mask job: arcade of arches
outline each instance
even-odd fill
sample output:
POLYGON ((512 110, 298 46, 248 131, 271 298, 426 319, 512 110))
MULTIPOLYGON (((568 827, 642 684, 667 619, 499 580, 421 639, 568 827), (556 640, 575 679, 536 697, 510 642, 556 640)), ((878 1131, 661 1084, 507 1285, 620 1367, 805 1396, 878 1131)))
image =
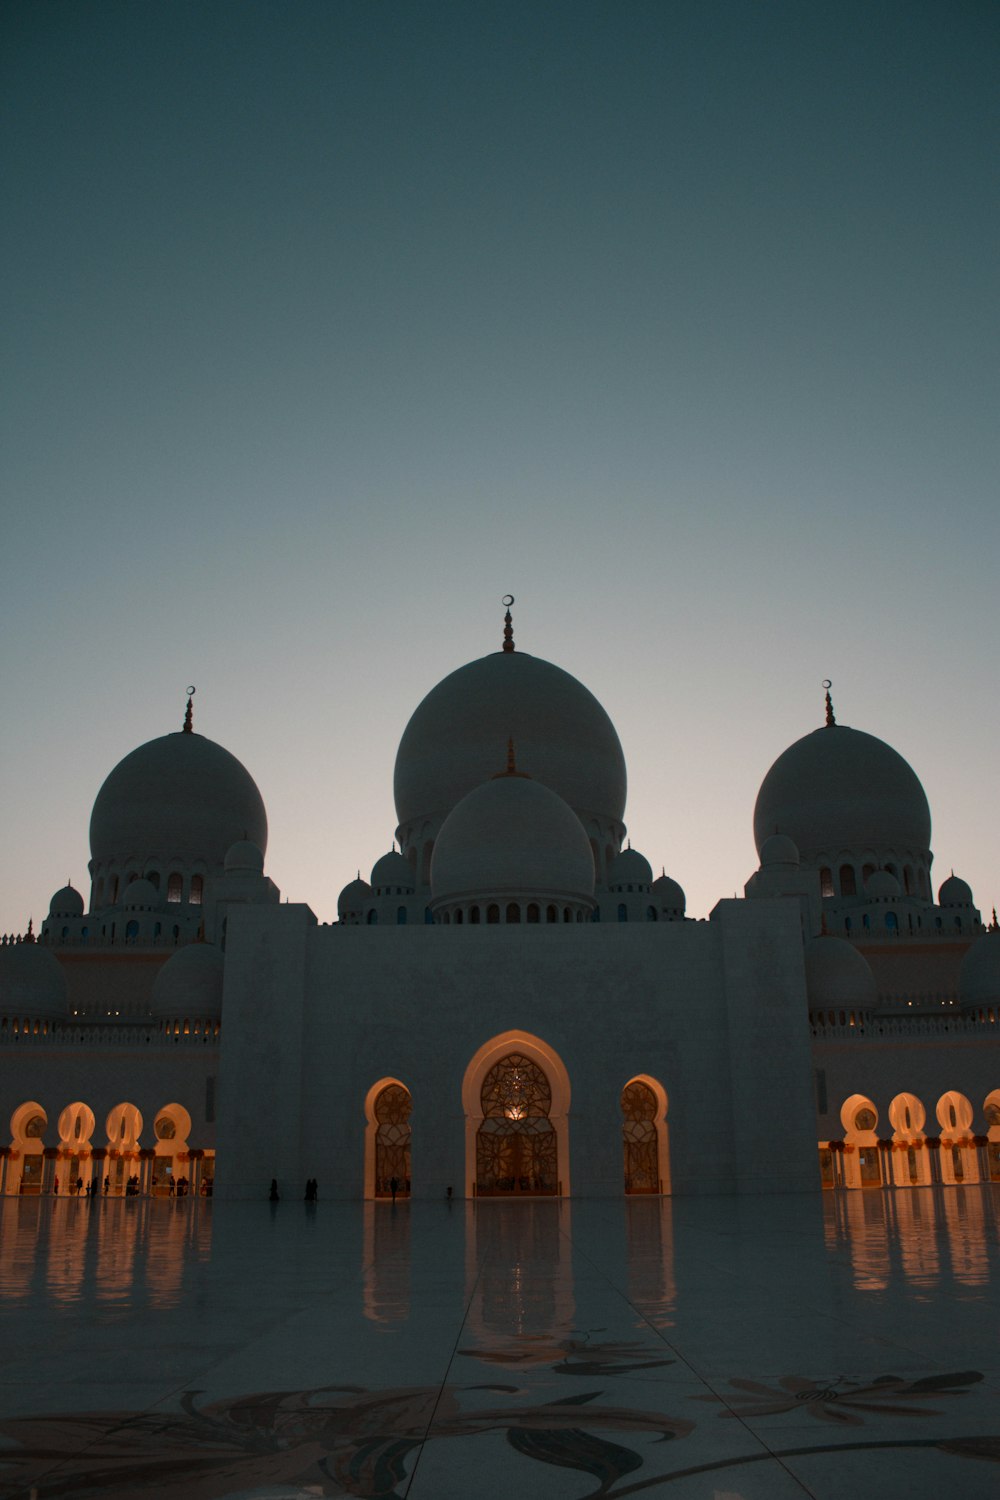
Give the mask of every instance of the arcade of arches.
POLYGON ((169 1197, 194 1195, 212 1196, 216 1153, 189 1146, 192 1118, 185 1107, 175 1102, 163 1105, 153 1116, 152 1144, 142 1144, 144 1121, 139 1109, 129 1101, 118 1104, 107 1114, 102 1132, 98 1132, 94 1110, 78 1099, 60 1111, 53 1130, 46 1110, 35 1101, 26 1101, 15 1110, 10 1122, 11 1143, 0 1148, 0 1195, 131 1196, 169 1197))
POLYGON ((858 1092, 845 1100, 840 1111, 844 1138, 819 1142, 821 1180, 825 1189, 911 1188, 938 1184, 949 1186, 1000 1181, 1000 1088, 987 1095, 982 1105, 982 1124, 977 1127, 973 1104, 966 1096, 951 1089, 939 1097, 934 1108, 938 1129, 933 1135, 926 1132, 927 1110, 922 1100, 912 1093, 898 1093, 888 1105, 888 1131, 879 1132, 879 1111, 873 1099, 858 1092))

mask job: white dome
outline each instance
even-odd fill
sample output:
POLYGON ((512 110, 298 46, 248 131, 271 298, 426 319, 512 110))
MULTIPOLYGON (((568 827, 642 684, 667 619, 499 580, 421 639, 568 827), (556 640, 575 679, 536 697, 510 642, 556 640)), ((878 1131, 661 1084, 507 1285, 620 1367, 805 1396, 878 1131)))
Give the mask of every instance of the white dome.
POLYGON ((373 893, 370 885, 359 877, 344 886, 338 898, 338 913, 340 917, 353 914, 360 914, 364 906, 371 898, 373 893))
POLYGON ((931 824, 929 807, 921 783, 907 762, 893 748, 871 735, 839 724, 820 728, 796 742, 774 762, 760 788, 754 814, 754 835, 759 854, 769 836, 780 832, 793 840, 804 860, 832 851, 869 850, 874 852, 915 851, 929 860, 931 824))
POLYGON ((626 799, 626 764, 614 725, 597 699, 575 678, 551 663, 519 651, 493 653, 458 669, 433 688, 415 710, 402 736, 395 763, 394 792, 400 830, 427 822, 438 824, 462 798, 488 780, 496 770, 509 739, 514 741, 519 769, 556 793, 580 815, 620 826, 626 799))
POLYGON ((793 840, 784 834, 772 834, 764 840, 759 852, 760 864, 762 868, 797 868, 800 863, 799 851, 793 840))
POLYGON ((217 1019, 221 1017, 224 973, 224 954, 212 944, 197 942, 178 949, 159 970, 154 983, 151 1007, 153 1015, 160 1019, 201 1018, 217 1019))
POLYGON ((591 847, 577 815, 554 791, 521 773, 495 776, 462 799, 441 826, 431 864, 431 884, 434 901, 472 899, 486 895, 554 897, 592 902, 594 887, 594 865, 591 847))
POLYGON ((676 914, 683 915, 686 908, 686 895, 680 884, 664 873, 653 882, 651 889, 662 911, 676 914))
POLYGON ((128 909, 159 909, 161 899, 159 893, 151 882, 143 878, 138 878, 127 885, 122 898, 122 906, 128 909))
POLYGON ((901 889, 899 882, 890 872, 883 870, 876 870, 868 879, 864 886, 865 895, 873 899, 894 899, 900 897, 901 889))
POLYGON ((85 908, 84 897, 71 885, 67 885, 54 893, 50 901, 49 918, 75 918, 83 915, 85 908))
POLYGON ((974 941, 965 954, 959 972, 959 994, 962 1006, 992 1006, 1000 1002, 1000 932, 988 931, 974 941))
POLYGON ((260 847, 249 839, 241 839, 232 844, 225 854, 224 865, 226 873, 251 873, 259 875, 263 873, 264 863, 264 855, 260 847))
POLYGON ((90 828, 91 853, 95 863, 124 862, 134 857, 203 861, 209 866, 221 866, 228 848, 246 838, 266 850, 268 821, 260 793, 245 767, 225 749, 196 733, 176 732, 148 742, 127 755, 107 777, 95 801, 90 828))
POLYGON ((0 946, 0 1008, 7 1016, 37 1019, 65 1019, 69 1014, 67 983, 62 966, 50 951, 32 940, 0 946))
POLYGON ((824 935, 812 939, 805 947, 806 982, 808 1001, 812 1008, 832 1008, 871 1009, 878 999, 875 977, 867 961, 849 942, 837 937, 824 935))
POLYGON ((396 850, 392 850, 377 860, 372 870, 370 883, 372 890, 378 893, 390 893, 400 891, 411 893, 415 890, 415 881, 413 871, 408 860, 396 850))
POLYGON ((652 882, 652 870, 648 861, 637 851, 629 847, 621 851, 613 860, 608 873, 608 885, 612 892, 630 886, 639 891, 648 892, 652 882))
POLYGON ((970 886, 963 880, 953 874, 941 884, 938 895, 938 902, 941 907, 972 907, 974 903, 973 894, 970 886))

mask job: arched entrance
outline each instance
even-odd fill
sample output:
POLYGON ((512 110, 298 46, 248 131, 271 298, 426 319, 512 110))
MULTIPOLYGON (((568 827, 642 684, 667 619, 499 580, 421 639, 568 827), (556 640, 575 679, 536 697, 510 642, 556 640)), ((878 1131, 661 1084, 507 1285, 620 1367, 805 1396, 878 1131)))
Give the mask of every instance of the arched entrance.
POLYGON ((384 1079, 370 1090, 366 1102, 367 1127, 366 1132, 365 1198, 409 1197, 411 1190, 411 1124, 412 1100, 409 1090, 398 1079, 384 1079))
POLYGON ((538 1038, 520 1031, 504 1033, 481 1047, 469 1064, 462 1087, 466 1118, 467 1195, 477 1197, 524 1197, 557 1196, 568 1192, 567 1118, 569 1102, 569 1080, 559 1056, 538 1038))
POLYGON ((512 1052, 498 1061, 485 1076, 481 1091, 482 1122, 477 1133, 476 1172, 477 1196, 552 1196, 558 1192, 558 1168, 556 1135, 549 1117, 552 1102, 551 1089, 542 1067, 522 1053, 512 1052))
POLYGON ((622 1128, 624 1163, 624 1188, 626 1195, 669 1193, 669 1161, 665 1118, 667 1105, 665 1093, 656 1081, 644 1076, 637 1076, 627 1084, 621 1094, 620 1105, 623 1118, 622 1128))

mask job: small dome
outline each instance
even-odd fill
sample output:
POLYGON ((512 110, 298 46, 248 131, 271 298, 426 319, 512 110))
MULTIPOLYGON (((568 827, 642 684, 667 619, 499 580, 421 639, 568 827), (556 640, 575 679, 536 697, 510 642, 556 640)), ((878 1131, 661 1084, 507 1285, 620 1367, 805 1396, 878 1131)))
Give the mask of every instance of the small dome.
POLYGON ((591 846, 578 817, 562 798, 540 783, 518 773, 497 776, 464 797, 444 821, 436 842, 431 863, 431 883, 434 900, 474 898, 487 894, 518 896, 554 896, 592 902, 594 887, 594 864, 591 846))
POLYGON ((203 860, 208 866, 221 866, 226 852, 236 840, 249 839, 266 850, 267 824, 265 809, 257 786, 241 763, 224 748, 196 733, 175 732, 153 740, 132 751, 110 772, 95 800, 90 827, 91 856, 99 864, 138 858, 188 861, 203 860))
POLYGON ((75 918, 84 915, 85 905, 83 897, 72 885, 67 885, 54 893, 50 903, 49 914, 50 918, 75 918))
POLYGON ((653 882, 651 890, 658 903, 661 910, 667 913, 683 915, 686 908, 686 898, 685 893, 680 884, 664 873, 653 882))
POLYGON ((892 747, 872 735, 842 725, 827 725, 807 735, 785 750, 770 768, 760 788, 754 814, 754 832, 758 853, 775 830, 793 838, 804 861, 839 850, 871 850, 880 855, 889 851, 914 851, 929 859, 931 823, 929 807, 922 785, 911 767, 892 747))
POLYGON ((972 907, 974 903, 973 893, 967 882, 953 874, 942 883, 938 893, 938 902, 941 907, 972 907))
POLYGON ((652 881, 652 871, 649 862, 637 850, 627 847, 618 854, 611 863, 608 876, 608 887, 613 891, 632 886, 635 890, 649 891, 652 881))
POLYGON ((394 795, 400 828, 445 818, 461 799, 485 782, 497 768, 498 751, 513 737, 519 768, 563 798, 578 814, 597 817, 601 822, 621 823, 626 801, 626 766, 618 736, 605 709, 589 690, 563 669, 520 650, 495 652, 460 668, 439 682, 416 708, 401 737, 394 772, 394 795))
POLYGON ((809 1004, 812 1008, 839 1008, 868 1009, 875 1005, 877 998, 876 978, 865 958, 847 940, 827 935, 813 938, 805 947, 806 984, 809 1004))
POLYGON ((978 937, 971 945, 964 956, 959 973, 959 987, 960 1001, 963 1007, 992 1006, 1000 1002, 1000 932, 991 930, 978 937))
POLYGON ((154 909, 160 907, 160 895, 152 883, 144 878, 139 878, 129 883, 124 892, 122 899, 122 904, 125 908, 140 909, 154 909))
POLYGON ((226 852, 224 866, 226 873, 251 873, 259 875, 263 873, 264 863, 264 854, 257 844, 247 839, 235 841, 226 852))
POLYGON ((66 978, 61 964, 48 949, 32 941, 0 946, 0 1006, 5 1014, 14 1018, 51 1019, 65 1019, 70 1013, 66 978))
POLYGON ((414 874, 409 862, 402 854, 395 850, 391 850, 376 861, 371 873, 371 888, 377 893, 401 890, 411 894, 415 889, 414 874))
POLYGON ((759 856, 761 868, 797 868, 800 863, 799 851, 793 840, 786 835, 775 833, 766 838, 760 848, 759 856))
POLYGON ((897 898, 901 895, 901 888, 897 879, 889 872, 885 870, 877 870, 868 878, 864 888, 866 896, 872 899, 886 900, 897 898))
POLYGON ((371 898, 373 893, 370 884, 358 877, 343 888, 338 898, 338 916, 357 915, 361 913, 365 905, 371 898))
POLYGON ((160 1019, 201 1018, 217 1019, 221 1016, 225 959, 221 951, 212 944, 196 942, 178 949, 159 970, 154 983, 151 1007, 153 1015, 160 1019))

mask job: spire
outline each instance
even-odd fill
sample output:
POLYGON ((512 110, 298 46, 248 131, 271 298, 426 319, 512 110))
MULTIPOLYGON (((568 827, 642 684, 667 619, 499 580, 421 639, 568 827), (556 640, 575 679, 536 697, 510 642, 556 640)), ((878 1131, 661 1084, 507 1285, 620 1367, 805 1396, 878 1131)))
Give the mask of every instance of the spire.
POLYGON ((26 943, 33 944, 36 940, 33 933, 33 918, 29 918, 28 928, 23 940, 26 943))
POLYGON ((836 723, 830 689, 832 688, 832 681, 829 679, 824 679, 823 685, 825 690, 826 716, 826 727, 835 727, 836 723))
POLYGON ((517 769, 514 742, 511 736, 507 743, 506 766, 504 772, 496 773, 492 779, 501 779, 505 777, 517 777, 525 779, 532 779, 517 769))
POLYGON ((503 597, 502 602, 506 609, 504 620, 504 636, 502 649, 504 653, 512 653, 515 649, 513 638, 511 607, 514 602, 514 595, 507 594, 503 597))
POLYGON ((996 932, 1000 930, 1000 923, 998 923, 997 910, 995 904, 992 909, 992 922, 989 930, 996 932))
POLYGON ((193 685, 188 687, 188 696, 183 726, 183 732, 187 734, 193 733, 193 697, 197 689, 193 685))

